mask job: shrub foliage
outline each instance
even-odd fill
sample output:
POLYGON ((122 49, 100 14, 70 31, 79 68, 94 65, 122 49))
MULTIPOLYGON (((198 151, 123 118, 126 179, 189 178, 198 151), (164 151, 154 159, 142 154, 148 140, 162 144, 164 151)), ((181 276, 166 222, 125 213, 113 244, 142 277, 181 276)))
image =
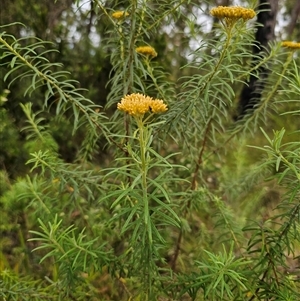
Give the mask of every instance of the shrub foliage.
POLYGON ((282 300, 300 300, 299 270, 300 230, 300 187, 299 98, 300 92, 299 43, 272 43, 258 55, 253 56, 255 13, 251 8, 215 8, 210 12, 221 21, 213 30, 213 35, 203 39, 188 58, 188 63, 182 66, 183 77, 175 81, 155 59, 161 55, 150 42, 159 34, 158 26, 163 19, 171 23, 183 17, 180 9, 182 0, 148 6, 146 1, 129 1, 122 11, 109 9, 100 1, 94 0, 94 13, 104 16, 108 26, 106 43, 112 68, 108 85, 110 89, 105 107, 96 104, 64 68, 62 64, 51 61, 51 53, 56 51, 51 43, 33 37, 17 38, 10 32, 15 23, 2 26, 0 35, 1 63, 8 89, 13 89, 15 81, 24 83, 24 94, 31 102, 21 104, 24 142, 19 141, 17 129, 6 108, 6 102, 11 101, 7 90, 1 92, 1 138, 4 144, 0 155, 11 161, 21 155, 29 168, 25 174, 12 180, 8 171, 1 170, 1 236, 0 295, 3 300, 282 300), (260 96, 244 115, 234 120, 238 95, 250 75, 264 80, 257 88, 260 96), (71 143, 74 136, 80 137, 82 143, 76 148, 74 158, 68 161, 60 153, 61 148, 71 143), (269 72, 263 76, 258 71, 263 69, 269 72), (285 127, 277 126, 288 120, 285 127))

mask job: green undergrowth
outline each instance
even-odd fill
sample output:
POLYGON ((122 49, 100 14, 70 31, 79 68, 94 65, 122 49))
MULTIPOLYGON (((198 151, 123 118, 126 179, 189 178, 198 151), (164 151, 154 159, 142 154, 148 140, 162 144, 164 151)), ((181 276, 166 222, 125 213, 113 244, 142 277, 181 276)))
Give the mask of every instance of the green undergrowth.
POLYGON ((17 120, 7 104, 14 98, 4 90, 2 94, 0 112, 2 117, 0 133, 3 144, 0 154, 3 166, 0 172, 0 208, 1 212, 0 239, 0 298, 6 301, 15 300, 200 300, 299 300, 300 210, 300 181, 299 98, 300 92, 299 51, 274 42, 257 56, 253 57, 255 23, 245 18, 224 19, 212 30, 217 39, 205 38, 191 55, 190 62, 182 66, 184 77, 174 80, 155 60, 155 48, 148 42, 159 33, 158 24, 167 18, 176 19, 185 15, 180 10, 181 2, 173 1, 162 10, 156 5, 148 7, 145 2, 130 1, 124 10, 115 15, 99 1, 94 1, 96 11, 108 24, 106 45, 108 58, 112 66, 106 106, 102 107, 91 99, 60 63, 51 61, 51 54, 56 51, 51 44, 37 38, 19 39, 9 32, 16 24, 2 25, 0 36, 1 66, 5 72, 4 80, 13 95, 14 84, 24 80, 24 100, 17 105, 21 113, 17 120), (251 74, 259 78, 262 65, 269 72, 260 88, 260 98, 239 118, 234 118, 239 94, 251 74), (135 104, 120 105, 128 99, 139 99, 135 104))

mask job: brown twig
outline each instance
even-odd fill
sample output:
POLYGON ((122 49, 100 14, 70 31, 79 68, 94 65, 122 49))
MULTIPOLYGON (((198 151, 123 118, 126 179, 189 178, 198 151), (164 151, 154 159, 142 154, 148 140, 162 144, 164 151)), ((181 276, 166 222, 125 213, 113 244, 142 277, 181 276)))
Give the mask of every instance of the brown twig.
MULTIPOLYGON (((197 176, 199 172, 200 166, 202 165, 203 161, 203 155, 207 141, 208 135, 208 131, 209 131, 212 120, 212 118, 210 118, 206 126, 205 130, 204 137, 200 151, 198 157, 198 161, 197 159, 196 165, 191 184, 191 190, 196 190, 197 186, 197 176)), ((176 263, 180 253, 182 240, 183 236, 183 231, 181 228, 177 240, 176 245, 172 261, 171 262, 171 267, 174 272, 176 268, 176 263)), ((189 199, 187 206, 185 207, 183 215, 186 215, 191 206, 191 202, 189 199)))

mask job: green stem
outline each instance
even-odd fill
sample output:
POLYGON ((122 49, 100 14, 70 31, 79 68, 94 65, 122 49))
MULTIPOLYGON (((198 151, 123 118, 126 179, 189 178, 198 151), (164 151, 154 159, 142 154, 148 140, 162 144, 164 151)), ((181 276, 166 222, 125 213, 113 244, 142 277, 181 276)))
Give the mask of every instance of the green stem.
POLYGON ((293 52, 291 52, 283 66, 282 72, 278 75, 278 79, 274 85, 272 85, 272 90, 263 98, 262 99, 260 104, 247 119, 244 123, 240 123, 237 127, 225 141, 223 142, 221 147, 216 148, 205 157, 203 161, 207 160, 209 157, 216 153, 222 148, 226 145, 236 136, 245 129, 249 128, 247 125, 252 122, 256 123, 255 122, 255 120, 259 114, 265 110, 266 110, 268 103, 272 100, 276 93, 283 79, 289 65, 292 60, 293 56, 293 52))
POLYGON ((144 22, 145 16, 145 12, 147 8, 147 0, 144 0, 142 4, 141 15, 139 24, 137 32, 137 36, 140 36, 142 32, 142 27, 144 22))
POLYGON ((150 64, 150 59, 148 58, 145 59, 145 65, 146 63, 147 70, 152 80, 155 87, 163 99, 166 99, 165 94, 162 87, 157 83, 157 80, 153 72, 153 69, 150 64))
POLYGON ((32 105, 30 102, 29 104, 25 104, 27 105, 20 104, 28 120, 28 121, 34 130, 34 131, 42 142, 45 142, 45 140, 38 127, 38 126, 35 121, 35 116, 32 112, 31 107, 32 109, 32 105))
POLYGON ((34 186, 34 185, 28 175, 27 177, 28 187, 30 191, 34 196, 36 200, 38 200, 44 210, 49 214, 52 212, 50 210, 43 201, 41 197, 40 196, 40 195, 36 190, 34 186))
MULTIPOLYGON (((212 110, 209 115, 210 117, 209 122, 208 122, 204 131, 204 136, 201 149, 200 149, 194 172, 192 176, 191 189, 196 191, 197 187, 197 178, 200 168, 200 167, 203 162, 203 156, 206 143, 209 132, 209 129, 214 117, 215 113, 215 107, 211 106, 212 110)), ((225 27, 227 36, 225 44, 218 61, 206 82, 204 84, 201 88, 198 93, 199 97, 205 90, 213 78, 216 74, 222 63, 226 55, 230 42, 232 35, 232 31, 234 27, 234 23, 229 27, 225 27)), ((180 229, 179 235, 177 241, 173 259, 171 265, 172 269, 175 270, 176 268, 176 264, 180 251, 183 238, 183 229, 180 229)), ((191 203, 189 202, 183 213, 184 217, 188 212, 190 208, 191 203)))
POLYGON ((83 105, 75 98, 66 92, 59 86, 59 82, 54 79, 54 81, 51 76, 49 76, 45 73, 41 72, 38 68, 26 59, 23 55, 16 50, 18 49, 13 47, 0 37, 0 42, 16 57, 27 67, 33 71, 39 77, 43 79, 58 92, 59 95, 63 96, 65 100, 71 103, 81 112, 85 115, 91 125, 92 125, 103 133, 107 139, 115 145, 120 149, 125 152, 124 148, 113 140, 113 138, 109 135, 107 135, 107 129, 98 122, 96 118, 90 117, 95 115, 95 111, 92 109, 83 105))
MULTIPOLYGON (((281 74, 278 74, 278 79, 274 85, 272 85, 272 87, 271 91, 267 94, 265 98, 262 98, 262 101, 260 105, 246 121, 246 124, 249 124, 251 122, 258 116, 258 114, 265 110, 268 104, 273 98, 277 92, 280 85, 289 65, 291 61, 293 56, 293 52, 291 52, 283 66, 283 68, 281 74)), ((238 133, 248 126, 245 126, 245 124, 241 124, 241 126, 237 128, 227 140, 225 143, 230 140, 238 133)))
POLYGON ((232 31, 234 27, 233 26, 229 28, 226 28, 226 32, 227 36, 225 44, 220 56, 220 57, 212 72, 209 77, 205 83, 199 91, 199 97, 205 90, 205 89, 211 81, 214 76, 215 76, 223 61, 227 52, 230 42, 232 35, 232 31))
POLYGON ((141 162, 140 167, 142 178, 142 188, 143 196, 144 214, 144 218, 145 226, 147 230, 148 234, 148 241, 151 246, 152 242, 152 234, 150 222, 149 206, 148 202, 148 198, 147 175, 148 170, 147 153, 147 130, 144 126, 144 124, 141 118, 137 118, 137 122, 139 130, 139 138, 141 162))
MULTIPOLYGON (((0 42, 5 45, 6 48, 16 57, 23 62, 23 64, 30 68, 33 71, 41 78, 42 78, 57 90, 60 94, 64 95, 65 99, 69 100, 71 102, 81 111, 86 115, 88 115, 88 111, 86 110, 84 106, 83 106, 72 98, 72 97, 61 89, 56 82, 51 79, 45 74, 40 71, 18 52, 9 44, 4 40, 0 37, 0 42)), ((92 118, 91 121, 93 122, 92 118)))
MULTIPOLYGON (((163 19, 169 15, 170 15, 177 10, 180 6, 186 2, 188 2, 187 0, 183 0, 181 1, 171 9, 166 11, 165 13, 149 26, 147 30, 148 30, 149 33, 151 29, 160 24, 163 19)), ((143 33, 141 31, 137 37, 143 33)))
POLYGON ((151 294, 151 289, 152 275, 151 271, 152 253, 151 251, 153 242, 150 217, 149 209, 148 196, 147 174, 148 172, 148 161, 147 154, 148 156, 147 148, 149 136, 148 131, 144 124, 143 117, 136 117, 136 119, 139 131, 140 158, 140 168, 142 180, 141 182, 142 188, 142 197, 144 212, 144 219, 145 229, 147 233, 146 238, 145 246, 146 250, 145 249, 147 255, 145 259, 145 284, 144 282, 145 287, 146 301, 151 294))

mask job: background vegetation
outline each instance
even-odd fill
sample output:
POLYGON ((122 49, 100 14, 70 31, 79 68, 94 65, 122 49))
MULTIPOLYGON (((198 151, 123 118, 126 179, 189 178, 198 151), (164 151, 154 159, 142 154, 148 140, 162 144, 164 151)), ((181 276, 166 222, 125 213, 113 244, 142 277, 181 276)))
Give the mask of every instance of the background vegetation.
POLYGON ((0 295, 3 300, 287 300, 299 300, 299 286, 300 154, 300 101, 300 50, 281 47, 281 40, 300 41, 300 2, 295 0, 277 1, 83 1, 61 0, 55 1, 1 0, 0 169, 0 208, 1 212, 0 295), (140 93, 164 100, 169 110, 161 115, 146 114, 142 122, 116 109, 124 94, 140 93), (255 9, 258 16, 246 22, 239 20, 231 27, 209 13, 214 6, 233 4, 255 9), (137 53, 135 48, 146 45, 154 47, 158 57, 137 53), (129 15, 116 19, 112 14, 120 9, 129 15))

